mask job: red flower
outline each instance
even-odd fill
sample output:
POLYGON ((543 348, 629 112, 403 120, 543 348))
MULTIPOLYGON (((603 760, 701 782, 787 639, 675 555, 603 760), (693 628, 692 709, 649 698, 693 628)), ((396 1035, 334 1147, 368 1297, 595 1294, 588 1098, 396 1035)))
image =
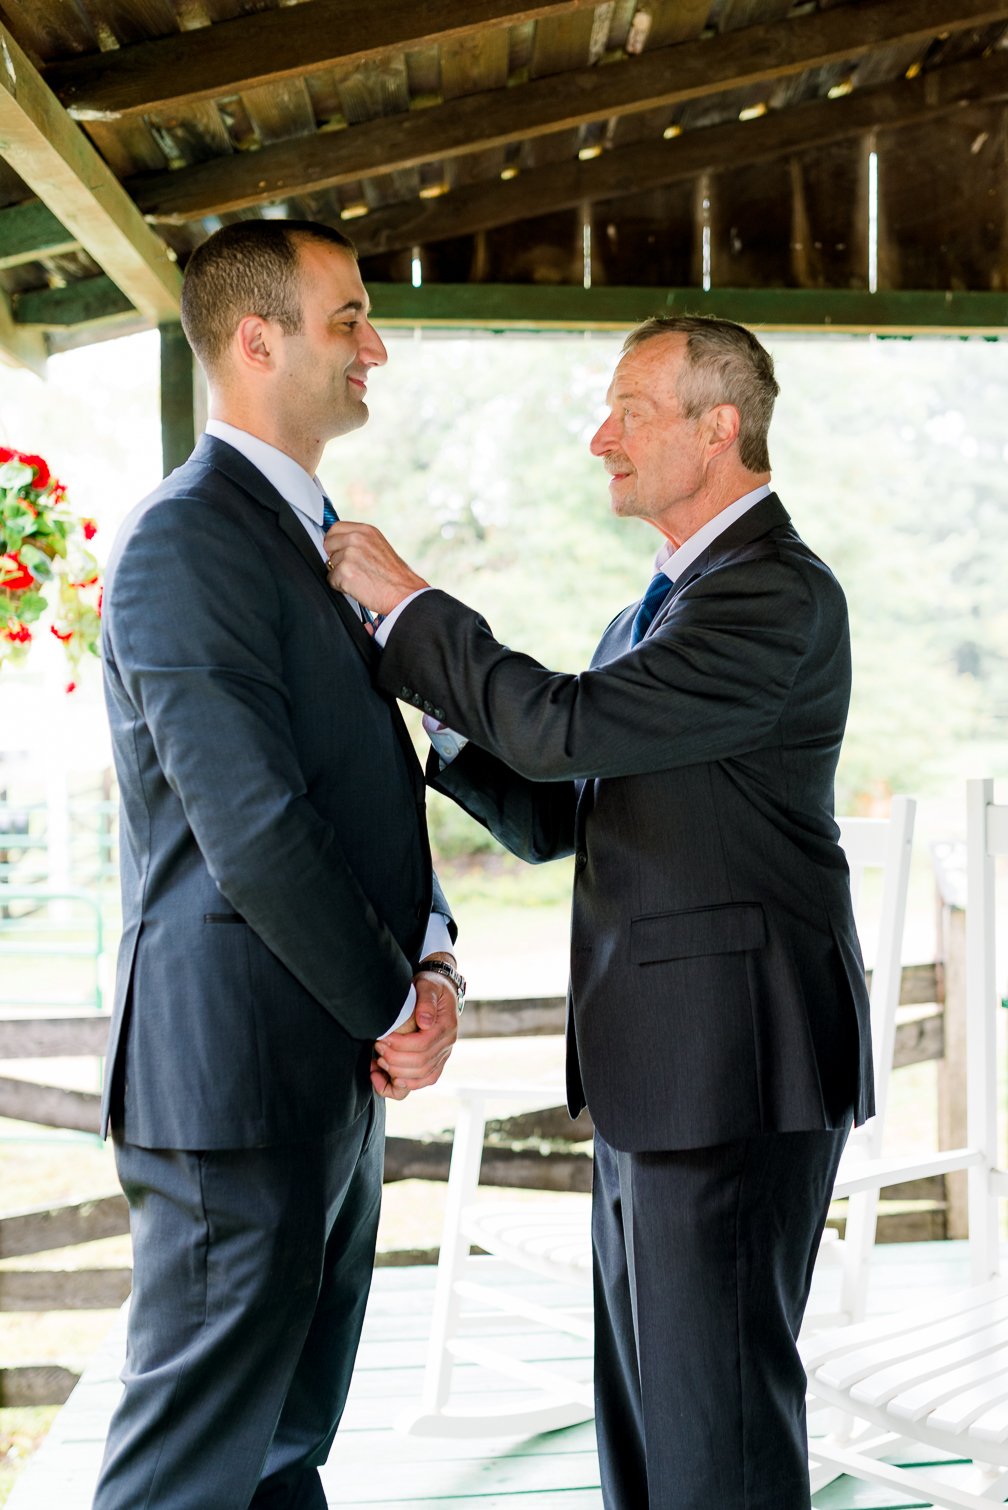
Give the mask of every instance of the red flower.
POLYGON ((55 625, 51 625, 50 631, 54 637, 63 643, 67 643, 73 639, 73 631, 62 632, 57 629, 55 625))
POLYGON ((65 685, 65 692, 68 694, 73 693, 76 689, 77 683, 72 680, 65 685))
POLYGON ((96 535, 98 528, 96 521, 92 518, 83 518, 82 523, 83 533, 87 541, 92 540, 96 535))
POLYGON ((4 464, 18 456, 17 452, 8 447, 0 446, 0 464, 4 464))
POLYGON ((32 641, 32 634, 30 629, 18 620, 12 618, 7 621, 7 625, 0 631, 7 640, 16 644, 26 644, 32 641))
POLYGON ((37 490, 43 490, 52 478, 48 465, 41 456, 34 454, 22 454, 20 458, 26 465, 33 467, 35 474, 32 487, 37 490))
POLYGON ((33 586, 35 579, 16 553, 11 553, 0 556, 0 587, 8 591, 22 591, 33 586))

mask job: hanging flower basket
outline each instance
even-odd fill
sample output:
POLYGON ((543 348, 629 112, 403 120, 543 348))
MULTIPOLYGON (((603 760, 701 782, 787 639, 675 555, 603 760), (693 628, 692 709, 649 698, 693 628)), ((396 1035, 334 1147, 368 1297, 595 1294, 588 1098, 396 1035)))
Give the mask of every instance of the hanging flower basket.
POLYGON ((97 530, 93 520, 79 517, 66 503, 66 487, 53 476, 44 458, 0 447, 0 664, 22 660, 29 654, 40 617, 48 611, 51 616, 50 632, 63 644, 72 676, 66 690, 72 691, 82 655, 98 653, 101 599, 99 566, 87 545, 97 530))

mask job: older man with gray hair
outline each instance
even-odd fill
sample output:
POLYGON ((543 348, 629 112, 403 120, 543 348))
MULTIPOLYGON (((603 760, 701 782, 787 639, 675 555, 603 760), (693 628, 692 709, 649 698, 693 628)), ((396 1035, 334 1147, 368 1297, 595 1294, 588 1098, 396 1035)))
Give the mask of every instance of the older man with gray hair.
POLYGON ((607 471, 612 511, 650 521, 664 537, 647 592, 610 623, 586 672, 560 675, 497 642, 480 615, 423 582, 371 527, 340 523, 327 533, 331 582, 386 615, 378 685, 433 714, 468 741, 451 760, 433 755, 427 777, 528 861, 575 855, 567 1055, 570 1112, 587 1105, 596 1125, 594 1207, 597 1420, 604 1501, 609 1510, 808 1510, 803 1370, 795 1346, 838 1161, 851 1124, 873 1111, 868 1005, 844 859, 833 814, 834 776, 846 720, 851 676, 846 600, 832 573, 800 539, 770 484, 767 432, 778 389, 770 356, 749 330, 719 319, 659 316, 628 336, 608 394, 609 412, 590 444, 607 471))

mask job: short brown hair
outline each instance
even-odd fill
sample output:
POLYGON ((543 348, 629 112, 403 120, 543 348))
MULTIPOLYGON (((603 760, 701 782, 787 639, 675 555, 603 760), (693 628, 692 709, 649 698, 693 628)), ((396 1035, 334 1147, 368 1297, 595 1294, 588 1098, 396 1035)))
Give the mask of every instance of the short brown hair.
POLYGON ((712 316, 659 314, 647 320, 630 332, 623 346, 624 354, 651 338, 668 334, 686 335, 686 356, 678 386, 683 415, 694 420, 719 403, 732 404, 740 414, 739 454, 742 464, 753 473, 770 470, 767 435, 779 386, 775 378, 772 357, 747 327, 712 316))
POLYGON ((276 321, 286 334, 295 334, 301 329, 302 307, 298 268, 298 244, 305 241, 323 242, 340 248, 355 257, 354 244, 341 232, 325 224, 295 220, 250 219, 232 223, 216 231, 192 253, 185 270, 181 298, 181 324, 191 348, 208 375, 218 367, 242 318, 251 314, 276 321))

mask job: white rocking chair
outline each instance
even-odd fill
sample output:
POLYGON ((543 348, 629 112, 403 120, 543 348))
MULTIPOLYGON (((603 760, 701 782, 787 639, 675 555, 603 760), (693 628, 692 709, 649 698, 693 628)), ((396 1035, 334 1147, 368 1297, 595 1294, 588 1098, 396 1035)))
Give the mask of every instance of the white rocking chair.
POLYGON ((945 1305, 861 1323, 815 1335, 802 1345, 812 1398, 843 1412, 850 1427, 848 1436, 811 1444, 813 1465, 921 1497, 940 1510, 988 1510, 1008 1499, 1008 1282, 999 1275, 998 1200, 1008 1196, 1008 1174, 996 1167, 997 1099, 995 920, 995 855, 1008 855, 1008 804, 994 804, 992 781, 971 781, 967 789, 967 1028, 968 1146, 894 1169, 892 1160, 863 1171, 863 1181, 875 1184, 958 1168, 968 1169, 969 1233, 973 1286, 945 1305), (929 1466, 899 1467, 883 1459, 898 1455, 907 1442, 972 1463, 972 1482, 958 1484, 929 1466))
MULTIPOLYGON (((442 1437, 522 1436, 558 1429, 589 1419, 594 1411, 590 1358, 592 1327, 590 1197, 485 1203, 476 1201, 488 1106, 503 1101, 529 1108, 555 1105, 563 1093, 556 1081, 519 1085, 472 1085, 456 1089, 460 1107, 455 1132, 431 1328, 421 1402, 397 1423, 406 1434, 442 1437), (504 1315, 576 1338, 583 1358, 581 1369, 569 1374, 474 1334, 463 1312, 476 1306, 483 1316, 504 1315), (528 1387, 516 1407, 482 1407, 478 1395, 467 1400, 452 1399, 455 1363, 477 1364, 528 1387), (474 1247, 564 1287, 555 1302, 545 1305, 517 1297, 512 1286, 499 1284, 491 1259, 470 1253, 474 1247)), ((843 1258, 840 1310, 847 1317, 858 1315, 864 1303, 865 1271, 874 1240, 878 1189, 857 1179, 861 1164, 879 1152, 900 987, 901 951, 915 810, 913 799, 896 797, 888 819, 840 819, 841 841, 849 859, 856 912, 864 871, 878 868, 883 877, 871 995, 878 1115, 856 1138, 842 1165, 837 1194, 850 1196, 845 1240, 828 1244, 843 1258)))

